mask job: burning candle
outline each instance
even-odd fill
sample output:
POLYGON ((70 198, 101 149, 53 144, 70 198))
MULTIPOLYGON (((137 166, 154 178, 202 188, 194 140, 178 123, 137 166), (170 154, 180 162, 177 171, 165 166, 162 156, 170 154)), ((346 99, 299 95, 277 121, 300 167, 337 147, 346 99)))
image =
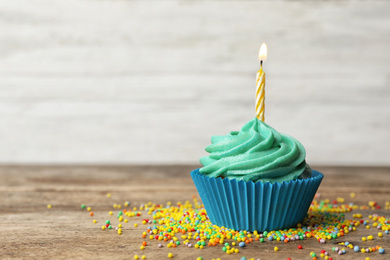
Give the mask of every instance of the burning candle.
POLYGON ((265 61, 267 57, 267 47, 265 43, 262 43, 261 48, 260 46, 259 54, 258 58, 260 62, 260 68, 258 72, 257 71, 256 82, 256 117, 260 120, 264 122, 265 105, 264 100, 265 102, 265 74, 262 67, 263 63, 263 61, 265 61))

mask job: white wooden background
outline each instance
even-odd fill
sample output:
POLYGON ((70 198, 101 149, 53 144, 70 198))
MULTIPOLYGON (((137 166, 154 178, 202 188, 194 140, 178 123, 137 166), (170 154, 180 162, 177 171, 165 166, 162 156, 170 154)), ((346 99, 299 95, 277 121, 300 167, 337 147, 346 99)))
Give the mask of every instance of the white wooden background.
POLYGON ((281 132, 290 134, 302 142, 307 150, 308 162, 312 164, 354 165, 390 165, 390 1, 158 1, 102 0, 0 0, 0 163, 196 163, 210 141, 211 135, 222 134, 238 129, 254 116, 255 74, 258 68, 257 53, 262 41, 268 43, 269 57, 263 69, 267 72, 266 90, 266 122, 281 132))

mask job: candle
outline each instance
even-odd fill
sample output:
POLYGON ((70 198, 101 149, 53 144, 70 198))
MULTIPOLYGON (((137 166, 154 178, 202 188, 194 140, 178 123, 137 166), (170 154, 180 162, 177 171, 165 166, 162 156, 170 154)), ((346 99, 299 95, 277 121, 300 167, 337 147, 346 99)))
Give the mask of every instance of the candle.
POLYGON ((259 54, 258 58, 260 62, 260 68, 258 72, 257 71, 256 82, 256 117, 260 120, 264 122, 265 102, 264 104, 265 96, 265 74, 262 67, 263 61, 265 61, 267 57, 267 47, 265 43, 262 43, 261 48, 260 46, 259 54))

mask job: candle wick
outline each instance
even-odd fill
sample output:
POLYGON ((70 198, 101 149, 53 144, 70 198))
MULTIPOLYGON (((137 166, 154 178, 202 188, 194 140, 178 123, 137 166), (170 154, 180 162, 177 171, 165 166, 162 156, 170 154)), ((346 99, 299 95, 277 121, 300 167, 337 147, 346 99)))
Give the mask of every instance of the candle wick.
POLYGON ((262 68, 263 64, 263 60, 260 60, 260 65, 262 68))

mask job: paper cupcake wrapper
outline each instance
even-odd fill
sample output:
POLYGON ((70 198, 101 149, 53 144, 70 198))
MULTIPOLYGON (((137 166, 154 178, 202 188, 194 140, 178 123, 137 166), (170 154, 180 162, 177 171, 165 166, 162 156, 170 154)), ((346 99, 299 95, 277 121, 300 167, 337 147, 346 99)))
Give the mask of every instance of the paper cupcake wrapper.
POLYGON ((236 230, 261 231, 259 232, 290 228, 303 221, 318 188, 323 178, 323 174, 317 171, 313 170, 310 178, 305 179, 273 184, 269 183, 238 181, 234 179, 211 178, 202 174, 197 169, 191 172, 191 175, 211 222, 216 225, 225 227, 236 230))

